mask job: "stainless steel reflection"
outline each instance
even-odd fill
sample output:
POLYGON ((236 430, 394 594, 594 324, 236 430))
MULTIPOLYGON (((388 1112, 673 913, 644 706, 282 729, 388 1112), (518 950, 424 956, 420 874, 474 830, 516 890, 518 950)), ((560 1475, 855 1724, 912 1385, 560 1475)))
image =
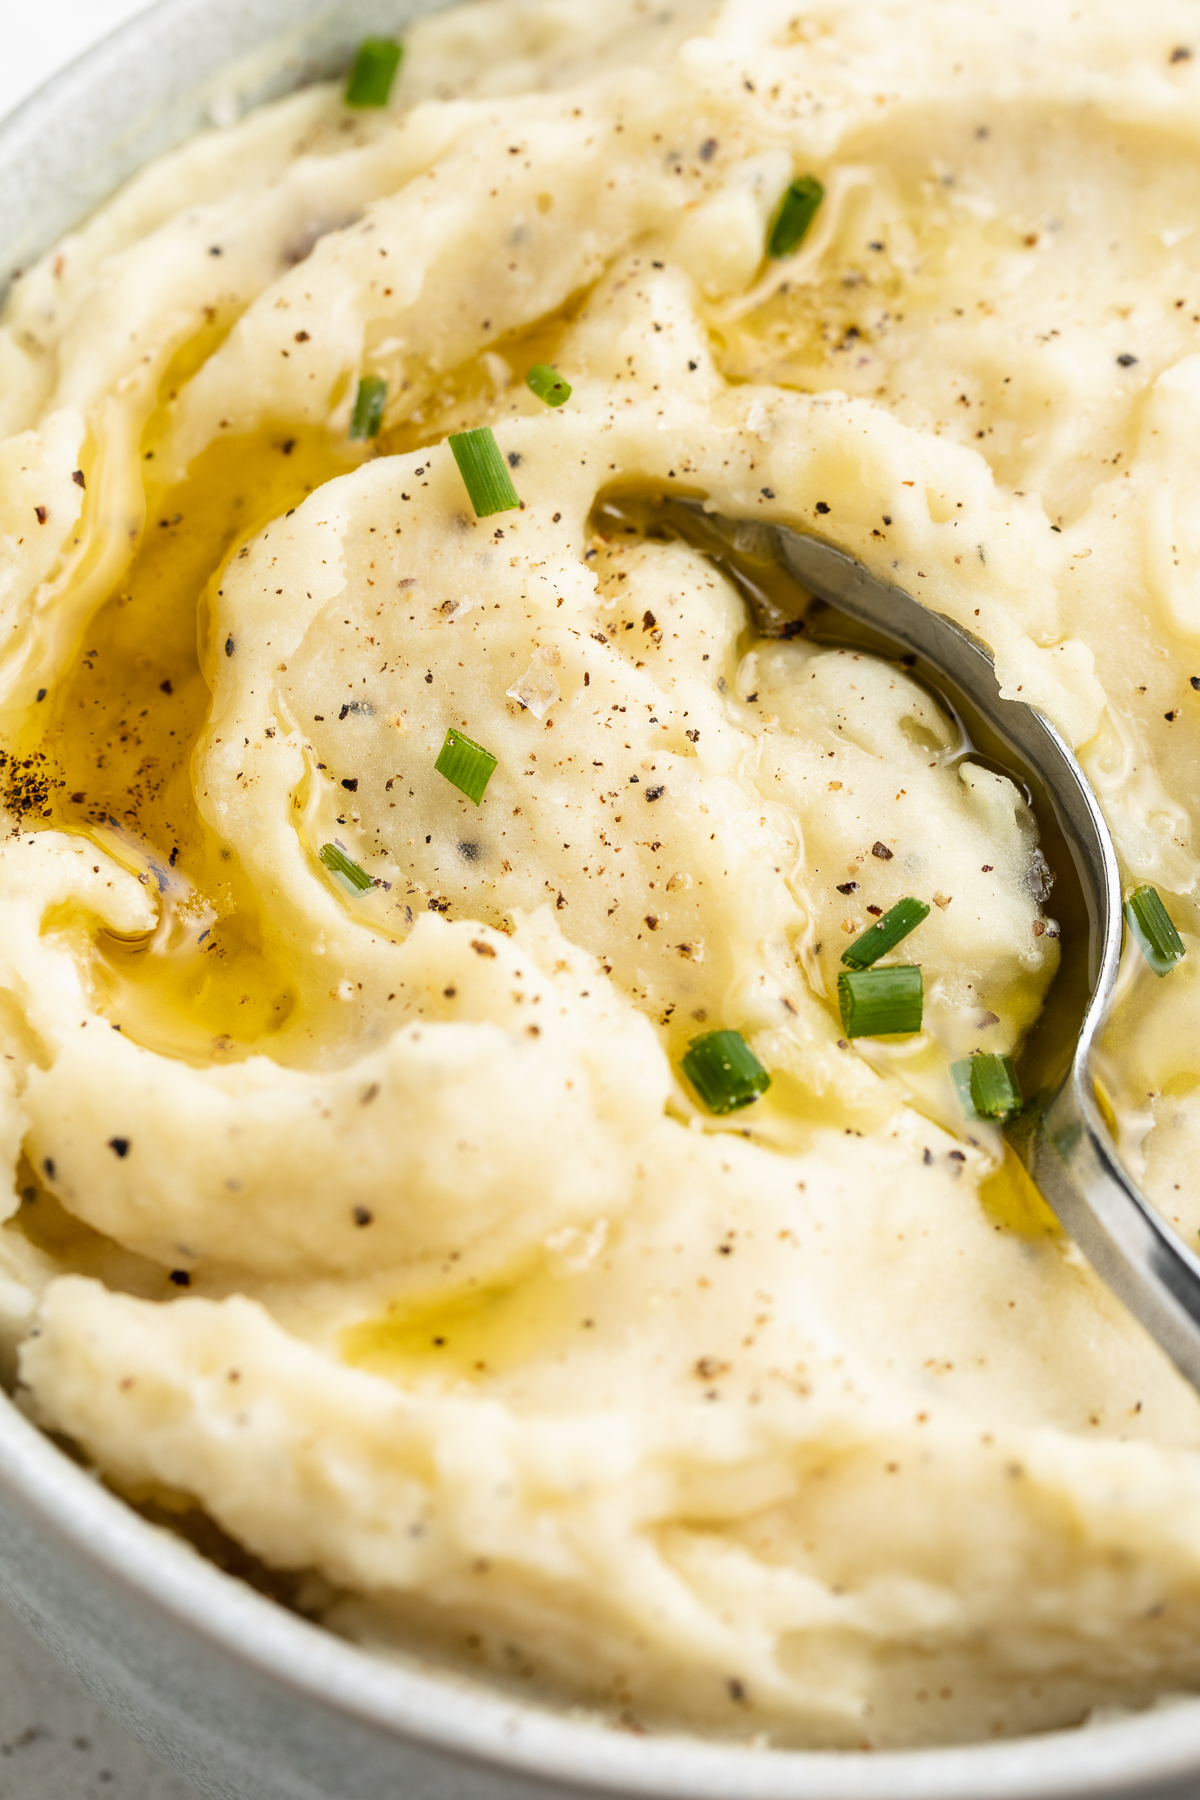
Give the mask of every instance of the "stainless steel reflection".
POLYGON ((1096 1270, 1193 1384, 1200 1389, 1200 1262, 1152 1208, 1123 1167, 1096 1100, 1090 1057, 1112 1004, 1122 947, 1122 885, 1116 851, 1099 805, 1082 769, 1055 727, 1030 705, 1002 695, 989 650, 972 635, 831 545, 785 528, 725 523, 732 543, 740 530, 750 530, 759 557, 767 547, 764 528, 772 534, 775 554, 803 588, 849 618, 903 649, 918 675, 952 687, 1037 780, 1072 859, 1088 915, 1088 929, 1063 943, 1065 969, 1050 992, 1061 1050, 1041 1057, 1038 1099, 1008 1134, 1042 1194, 1096 1270))

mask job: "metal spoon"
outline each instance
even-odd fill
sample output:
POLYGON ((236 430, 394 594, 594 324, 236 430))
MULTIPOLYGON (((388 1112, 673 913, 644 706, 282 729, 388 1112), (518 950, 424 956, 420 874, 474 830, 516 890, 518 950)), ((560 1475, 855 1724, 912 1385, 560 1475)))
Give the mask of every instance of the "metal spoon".
POLYGON ((1080 929, 1063 933, 1063 957, 1047 1016, 1056 1028, 1028 1046, 1022 1057, 1022 1076, 1034 1074, 1040 1097, 1006 1133, 1042 1194, 1095 1269, 1196 1388, 1200 1388, 1200 1263, 1149 1204, 1121 1164, 1096 1100, 1090 1067, 1092 1050, 1109 1014, 1120 961, 1123 923, 1122 890, 1116 852, 1099 804, 1078 762, 1054 726, 1030 705, 1001 696, 989 651, 964 629, 868 571, 851 555, 787 528, 729 522, 686 502, 702 532, 705 526, 734 553, 730 569, 762 625, 779 631, 778 607, 755 591, 735 553, 745 542, 756 565, 773 556, 805 590, 888 645, 903 645, 903 659, 930 688, 952 691, 952 710, 967 718, 971 739, 997 739, 1001 762, 1007 746, 1037 794, 1032 796, 1043 835, 1056 839, 1056 874, 1078 883, 1080 929))

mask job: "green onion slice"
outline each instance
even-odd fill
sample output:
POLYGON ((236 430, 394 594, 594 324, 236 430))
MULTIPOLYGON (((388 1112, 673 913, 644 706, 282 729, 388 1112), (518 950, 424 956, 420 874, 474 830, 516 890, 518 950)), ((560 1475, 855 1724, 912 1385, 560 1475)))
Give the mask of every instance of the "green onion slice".
POLYGON ((1023 1102, 1019 1083, 1010 1056, 979 1052, 970 1058, 970 1092, 972 1102, 978 1117, 1006 1120, 1020 1112, 1023 1102))
POLYGON ((768 235, 767 254, 770 259, 783 259, 794 253, 805 237, 824 197, 824 187, 814 176, 808 175, 792 181, 783 196, 768 235))
POLYGON ((971 1090, 971 1073, 972 1057, 967 1057, 950 1064, 950 1073, 961 1109, 966 1119, 970 1120, 978 1118, 971 1090))
POLYGON ((520 501, 511 481, 505 461, 490 427, 482 427, 451 435, 449 443, 476 515, 482 517, 519 507, 520 501))
POLYGON ((1127 925, 1138 943, 1146 960, 1157 976, 1162 977, 1169 973, 1186 954, 1185 946, 1167 911, 1158 891, 1153 886, 1144 886, 1132 892, 1125 901, 1124 911, 1127 925))
POLYGON ((930 907, 917 899, 909 897, 901 900, 855 940, 842 954, 841 962, 851 969, 864 969, 869 967, 911 933, 929 915, 930 907))
POLYGON ((708 1111, 715 1115, 723 1115, 751 1104, 770 1087, 770 1076, 739 1032, 735 1030, 720 1030, 703 1034, 692 1040, 681 1061, 681 1068, 708 1111))
POLYGON ((436 770, 478 807, 497 764, 497 758, 461 733, 452 728, 447 730, 446 737, 435 765, 436 770))
POLYGON ((360 46, 344 95, 346 105, 361 108, 381 108, 387 104, 394 78, 403 54, 403 46, 393 39, 368 37, 360 46))
POLYGON ((869 969, 838 974, 838 1002, 844 1031, 849 1038, 913 1034, 921 1029, 923 1010, 923 985, 921 968, 916 965, 899 965, 876 969, 869 969))
POLYGON ((335 874, 343 878, 356 893, 364 892, 373 885, 372 878, 334 843, 326 843, 319 850, 319 860, 335 874))
POLYGON ((526 384, 536 396, 552 408, 560 407, 571 397, 572 386, 548 364, 535 364, 527 371, 526 384))
POLYGON ((349 431, 350 439, 370 439, 377 436, 381 428, 387 396, 387 383, 381 377, 370 375, 359 380, 349 431))

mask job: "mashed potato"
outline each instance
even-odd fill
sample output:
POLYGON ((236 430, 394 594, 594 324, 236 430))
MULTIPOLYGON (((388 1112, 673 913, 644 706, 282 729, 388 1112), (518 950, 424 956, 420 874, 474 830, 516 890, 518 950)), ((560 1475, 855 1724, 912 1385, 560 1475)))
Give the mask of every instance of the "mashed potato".
POLYGON ((1189 1239, 1200 1225, 1200 1015, 1191 809, 1200 790, 1200 162, 1196 9, 1185 2, 865 0, 481 0, 416 23, 388 107, 355 112, 322 86, 205 135, 153 166, 15 284, 0 333, 0 695, 7 835, 0 847, 0 1142, 11 1178, 0 1237, 0 1313, 25 1405, 155 1516, 206 1514, 271 1570, 306 1571, 308 1610, 382 1653, 423 1652, 624 1720, 784 1745, 873 1747, 987 1738, 1063 1724, 1200 1684, 1200 1403, 1059 1232, 993 1126, 965 1114, 953 1070, 975 1050, 1016 1053, 1052 988, 1060 931, 1027 798, 900 665, 747 610, 748 569, 670 502, 699 497, 725 518, 814 530, 988 640, 1006 691, 1041 706, 1078 750, 1108 814, 1129 881, 1158 886, 1192 954, 1163 982, 1132 958, 1104 1064, 1129 1163, 1189 1239), (923 1029, 904 1038, 846 1039, 835 999, 842 950, 906 895, 931 911, 891 959, 923 968, 923 1029), (756 1105, 713 1118, 680 1072, 689 1042, 714 1028, 740 1031, 772 1079, 756 1105), (521 508, 476 517, 447 439, 477 425, 493 429, 521 508), (795 254, 765 261, 764 240, 788 182, 811 172, 826 198, 795 254), (497 760, 478 808, 434 767, 449 728, 497 760), (381 434, 349 435, 359 381, 387 384, 381 434), (574 388, 553 410, 523 380, 551 361, 574 388))

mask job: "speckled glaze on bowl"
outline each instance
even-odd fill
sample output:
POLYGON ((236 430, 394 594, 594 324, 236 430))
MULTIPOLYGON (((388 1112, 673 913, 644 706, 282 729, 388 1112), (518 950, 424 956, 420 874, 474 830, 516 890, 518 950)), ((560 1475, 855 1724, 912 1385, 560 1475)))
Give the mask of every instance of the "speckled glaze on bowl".
MULTIPOLYGON (((0 1393, 0 1592, 95 1698, 206 1794, 234 1800, 578 1800, 586 1796, 659 1796, 663 1800, 1089 1800, 1101 1796, 1162 1800, 1200 1796, 1200 1700, 1081 1731, 973 1747, 883 1754, 765 1752, 670 1737, 642 1738, 511 1698, 431 1666, 385 1663, 322 1631, 207 1563, 185 1543, 145 1523, 40 1433, 0 1393)), ((438 0, 163 0, 62 74, 0 127, 0 284, 82 218, 145 160, 206 125, 227 123, 250 106, 345 65, 357 40, 371 30, 393 31, 438 0)))

